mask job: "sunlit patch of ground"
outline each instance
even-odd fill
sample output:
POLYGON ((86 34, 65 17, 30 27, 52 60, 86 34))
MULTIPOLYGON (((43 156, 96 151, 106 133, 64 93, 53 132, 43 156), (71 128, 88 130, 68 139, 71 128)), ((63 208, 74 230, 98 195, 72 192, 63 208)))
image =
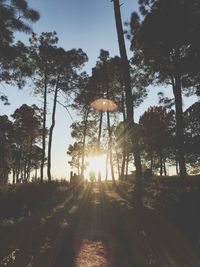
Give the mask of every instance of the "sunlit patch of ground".
POLYGON ((75 261, 75 266, 78 267, 107 267, 108 265, 108 261, 107 259, 108 257, 106 249, 104 245, 101 241, 97 241, 83 240, 80 250, 75 261))

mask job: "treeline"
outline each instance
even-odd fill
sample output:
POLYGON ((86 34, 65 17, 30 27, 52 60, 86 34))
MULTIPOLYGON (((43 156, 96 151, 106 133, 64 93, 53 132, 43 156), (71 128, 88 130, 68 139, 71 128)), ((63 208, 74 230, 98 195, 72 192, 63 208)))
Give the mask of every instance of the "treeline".
MULTIPOLYGON (((68 51, 58 46, 58 38, 55 32, 50 32, 42 33, 39 36, 33 32, 29 24, 38 20, 40 16, 38 12, 30 8, 26 0, 11 1, 0 1, 0 14, 1 18, 0 23, 1 32, 0 37, 0 62, 1 66, 0 75, 0 82, 6 86, 6 84, 16 85, 21 88, 28 84, 33 90, 36 95, 40 95, 43 100, 43 106, 40 110, 35 106, 30 107, 26 105, 21 106, 12 116, 15 122, 9 121, 8 117, 4 115, 0 117, 1 152, 0 163, 0 182, 7 182, 9 174, 12 170, 13 176, 13 181, 19 181, 19 177, 23 181, 28 181, 30 178, 30 172, 33 168, 38 169, 38 163, 40 167, 40 180, 43 181, 44 177, 44 165, 47 164, 47 172, 48 180, 51 181, 51 153, 52 139, 55 122, 55 118, 58 94, 62 93, 66 97, 74 92, 83 78, 84 74, 80 71, 84 64, 88 59, 86 54, 80 49, 73 49, 68 51), (15 32, 19 31, 31 34, 28 46, 20 41, 15 42, 15 32), (48 108, 51 113, 51 124, 49 129, 47 129, 47 101, 50 94, 53 96, 53 106, 48 108), (48 138, 48 148, 46 145, 48 138)), ((1 100, 5 105, 9 105, 9 98, 1 92, 1 100)))
POLYGON ((72 159, 70 163, 79 171, 84 169, 85 153, 91 154, 91 149, 98 150, 102 128, 102 112, 97 113, 98 131, 94 130, 96 138, 96 149, 94 141, 94 133, 91 137, 91 126, 87 127, 88 122, 94 116, 90 104, 95 98, 109 98, 118 104, 118 113, 113 114, 107 110, 106 114, 107 126, 106 125, 107 137, 102 147, 107 154, 111 166, 112 178, 115 179, 114 174, 118 171, 118 176, 122 178, 127 171, 129 163, 133 157, 136 170, 136 176, 141 177, 141 169, 149 168, 153 172, 167 175, 167 166, 175 166, 177 174, 184 178, 187 173, 199 172, 199 121, 198 117, 199 101, 184 112, 182 97, 194 95, 199 96, 199 72, 200 52, 199 48, 200 24, 200 4, 198 0, 188 1, 159 0, 147 1, 138 1, 139 13, 132 13, 131 19, 127 26, 126 34, 131 43, 130 49, 133 53, 131 60, 127 61, 120 19, 120 5, 118 0, 113 0, 120 52, 120 57, 110 58, 108 51, 101 50, 99 58, 84 88, 75 100, 82 116, 82 121, 72 125, 72 137, 76 138, 74 145, 69 147, 68 152, 72 159), (174 98, 170 99, 159 93, 161 107, 152 107, 142 115, 138 124, 134 120, 134 110, 144 99, 148 94, 149 87, 156 86, 165 86, 167 90, 172 90, 174 98), (73 133, 77 127, 82 134, 78 136, 73 133), (112 171, 114 162, 117 171, 112 171), (88 142, 88 148, 86 144, 86 138, 88 142), (116 122, 118 115, 120 119, 116 122))
MULTIPOLYGON (((153 172, 160 172, 160 175, 167 174, 167 165, 176 166, 177 172, 181 177, 185 177, 188 172, 198 171, 199 161, 199 123, 198 114, 199 106, 198 102, 183 113, 182 95, 199 95, 200 31, 200 4, 198 0, 142 0, 138 1, 139 9, 139 14, 133 13, 129 24, 127 24, 126 35, 131 43, 132 58, 128 60, 124 43, 124 32, 122 27, 119 0, 113 0, 119 45, 120 57, 110 57, 109 52, 102 49, 97 62, 90 75, 80 70, 88 59, 86 54, 80 49, 74 49, 66 51, 58 46, 58 38, 55 32, 43 33, 39 36, 33 33, 27 45, 14 41, 14 33, 18 31, 31 32, 29 23, 39 20, 39 13, 29 8, 26 0, 12 1, 9 6, 6 1, 0 1, 1 24, 0 47, 1 51, 0 58, 1 67, 0 78, 1 83, 17 84, 21 88, 31 79, 34 92, 43 97, 43 106, 39 116, 40 123, 37 137, 31 141, 24 142, 21 149, 27 150, 20 155, 20 165, 9 165, 14 160, 14 149, 9 148, 8 141, 20 150, 20 144, 16 140, 10 141, 9 133, 1 129, 2 143, 0 169, 0 179, 7 182, 9 171, 13 171, 14 180, 19 178, 18 172, 24 181, 29 180, 31 165, 34 161, 33 153, 35 145, 41 150, 37 154, 40 167, 40 180, 44 179, 44 165, 47 160, 47 177, 51 181, 51 148, 53 131, 55 126, 55 116, 59 93, 70 96, 72 100, 67 104, 76 110, 81 120, 72 124, 72 135, 77 141, 69 147, 67 154, 71 155, 70 163, 83 176, 87 165, 86 156, 92 154, 97 154, 106 151, 107 155, 107 162, 111 167, 112 179, 117 173, 122 179, 128 171, 130 162, 134 162, 138 185, 145 168, 149 168, 153 172), (166 90, 172 90, 174 98, 170 100, 160 93, 161 107, 152 107, 141 116, 139 123, 134 121, 134 111, 148 95, 149 85, 158 86, 167 86, 166 90), (98 112, 91 107, 91 102, 98 98, 113 100, 118 106, 117 112, 103 111, 98 112), (48 96, 53 94, 53 106, 48 108, 52 112, 51 125, 48 130, 46 124, 48 96), (6 160, 9 164, 6 171, 5 164, 6 160), (48 137, 48 146, 45 145, 48 137)), ((7 117, 2 116, 1 121, 6 124, 10 124, 7 117)), ((7 96, 2 95, 1 100, 8 105, 7 96)))

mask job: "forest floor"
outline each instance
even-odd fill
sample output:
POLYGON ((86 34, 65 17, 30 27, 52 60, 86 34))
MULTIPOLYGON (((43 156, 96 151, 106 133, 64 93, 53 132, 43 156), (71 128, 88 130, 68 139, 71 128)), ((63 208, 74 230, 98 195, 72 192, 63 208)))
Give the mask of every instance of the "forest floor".
POLYGON ((138 210, 131 206, 131 195, 134 187, 127 183, 121 183, 101 182, 92 184, 87 183, 77 197, 73 195, 72 190, 66 186, 62 186, 53 195, 49 201, 43 203, 40 208, 33 212, 29 212, 19 221, 8 227, 4 225, 0 227, 0 267, 6 266, 29 267, 116 267, 144 267, 148 266, 159 267, 200 267, 200 248, 199 244, 200 234, 199 226, 200 222, 199 214, 200 192, 197 188, 187 189, 178 195, 171 187, 159 184, 154 186, 146 185, 143 199, 144 207, 138 210))

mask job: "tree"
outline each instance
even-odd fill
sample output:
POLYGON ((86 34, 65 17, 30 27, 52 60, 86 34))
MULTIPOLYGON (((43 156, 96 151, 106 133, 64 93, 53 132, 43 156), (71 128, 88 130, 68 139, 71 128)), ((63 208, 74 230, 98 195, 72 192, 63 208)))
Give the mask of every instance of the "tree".
MULTIPOLYGON (((127 56, 124 38, 124 34, 122 24, 119 0, 113 0, 116 25, 120 53, 122 69, 123 71, 123 75, 125 90, 126 98, 127 120, 126 119, 127 124, 126 129, 131 128, 134 126, 133 110, 133 100, 131 83, 130 70, 129 62, 127 56)), ((133 150, 134 159, 136 170, 136 174, 135 195, 135 204, 140 206, 141 204, 142 175, 142 170, 140 157, 139 148, 138 144, 136 143, 133 150)))
POLYGON ((20 108, 16 109, 13 115, 11 115, 14 120, 13 125, 13 132, 12 141, 14 145, 14 149, 13 154, 14 152, 15 157, 13 157, 15 162, 13 169, 16 175, 17 182, 19 177, 20 172, 22 180, 27 182, 30 178, 30 174, 32 163, 33 155, 33 151, 38 142, 40 142, 42 133, 42 123, 41 110, 35 105, 30 106, 23 104, 20 108))
POLYGON ((30 63, 33 69, 34 77, 35 92, 42 94, 43 98, 43 121, 42 144, 42 154, 40 174, 41 181, 43 181, 43 172, 45 159, 46 141, 46 125, 47 101, 48 85, 51 89, 54 84, 52 84, 52 78, 54 78, 55 64, 55 57, 54 59, 56 45, 58 41, 58 39, 55 32, 50 32, 48 33, 42 33, 38 38, 36 34, 32 34, 32 38, 30 40, 30 63))
POLYGON ((52 122, 49 131, 48 156, 47 173, 49 182, 51 179, 51 152, 53 131, 55 126, 55 121, 56 109, 58 94, 60 90, 64 91, 66 93, 70 93, 73 89, 77 87, 79 78, 78 72, 83 65, 87 60, 87 55, 80 49, 73 49, 69 51, 66 51, 62 48, 57 47, 58 38, 55 32, 51 32, 47 33, 43 33, 38 37, 34 34, 30 40, 31 46, 30 45, 31 60, 35 75, 34 83, 37 88, 37 92, 42 93, 44 98, 43 109, 43 155, 41 165, 41 180, 43 180, 43 171, 45 154, 46 144, 45 132, 46 122, 47 96, 48 93, 53 93, 54 96, 53 99, 52 122))
POLYGON ((166 153, 167 149, 172 147, 173 134, 174 126, 174 111, 168 111, 164 108, 160 106, 155 106, 149 108, 140 118, 139 123, 140 127, 141 135, 140 139, 141 145, 148 155, 150 159, 150 164, 151 174, 153 171, 153 155, 157 154, 159 156, 159 160, 160 174, 162 177, 164 171, 166 175, 166 158, 167 154, 166 153))
POLYGON ((175 99, 176 121, 176 138, 180 171, 180 176, 183 177, 186 175, 186 171, 184 153, 184 134, 183 121, 182 98, 182 91, 184 84, 189 89, 195 85, 193 77, 195 73, 199 72, 194 64, 199 60, 199 41, 197 38, 200 32, 200 26, 199 28, 200 18, 199 14, 200 6, 199 1, 195 0, 178 1, 168 0, 155 0, 151 1, 141 0, 139 3, 140 11, 143 18, 141 22, 138 14, 134 13, 132 14, 131 23, 132 42, 131 47, 135 54, 142 54, 144 66, 150 69, 153 74, 154 72, 154 80, 156 84, 170 84, 172 87, 175 99))
POLYGON ((200 103, 196 102, 187 109, 184 113, 185 134, 186 154, 186 161, 188 165, 190 168, 190 172, 199 172, 200 152, 199 143, 200 145, 200 120, 199 116, 200 112, 200 103))
POLYGON ((87 60, 88 59, 86 54, 80 49, 77 50, 73 49, 69 51, 65 51, 64 49, 60 48, 55 48, 54 53, 55 51, 55 55, 52 54, 52 57, 54 57, 55 63, 55 72, 52 74, 55 78, 54 100, 53 100, 52 123, 49 130, 48 156, 48 160, 47 169, 48 180, 51 181, 51 152, 52 142, 53 130, 55 126, 55 120, 57 100, 59 89, 68 94, 72 94, 73 90, 77 88, 80 76, 77 72, 84 64, 87 60))
POLYGON ((71 167, 73 167, 77 169, 78 175, 80 175, 80 166, 81 166, 80 162, 81 156, 82 144, 81 144, 77 142, 76 141, 73 145, 69 145, 67 153, 70 157, 71 155, 71 161, 67 162, 69 163, 71 167))
POLYGON ((13 128, 12 122, 8 119, 8 116, 4 115, 2 116, 0 116, 0 149, 1 153, 0 160, 0 183, 6 183, 8 180, 8 175, 11 169, 12 156, 11 151, 11 142, 10 142, 12 130, 13 128))
MULTIPOLYGON (((28 33, 30 33, 32 30, 29 23, 36 22, 40 17, 38 12, 30 8, 26 0, 19 0, 15 1, 1 0, 0 3, 0 62, 1 66, 0 75, 0 82, 4 82, 9 83, 13 81, 17 82, 19 86, 23 85, 22 77, 29 74, 29 70, 27 69, 26 62, 28 57, 26 48, 22 42, 15 43, 14 34, 17 31, 28 33)), ((2 95, 0 99, 5 100, 2 95)))
MULTIPOLYGON (((96 120, 93 118, 91 121, 90 114, 91 111, 86 108, 82 116, 83 118, 83 120, 79 122, 76 122, 72 123, 71 127, 72 131, 71 134, 72 138, 76 139, 76 143, 80 144, 79 145, 80 150, 81 154, 80 158, 81 162, 79 168, 80 166, 81 172, 81 177, 84 177, 85 163, 85 156, 87 156, 90 152, 91 151, 87 151, 87 145, 93 137, 97 129, 96 124, 96 120)), ((94 148, 94 144, 93 142, 93 146, 94 148)))

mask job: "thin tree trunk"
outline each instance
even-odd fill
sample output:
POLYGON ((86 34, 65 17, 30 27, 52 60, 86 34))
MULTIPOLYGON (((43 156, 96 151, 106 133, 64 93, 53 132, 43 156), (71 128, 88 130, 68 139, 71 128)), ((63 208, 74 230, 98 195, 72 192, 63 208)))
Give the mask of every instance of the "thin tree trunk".
MULTIPOLYGON (((100 153, 101 145, 100 143, 101 139, 102 125, 103 117, 103 113, 104 112, 100 111, 100 119, 99 128, 97 146, 97 153, 99 154, 100 153)), ((101 180, 101 173, 99 170, 98 175, 98 179, 101 180)))
POLYGON ((15 184, 16 180, 15 182, 16 172, 14 168, 13 167, 12 173, 13 171, 12 179, 12 183, 15 184))
POLYGON ((113 160, 112 145, 112 136, 110 124, 110 114, 108 110, 107 113, 107 118, 108 132, 109 138, 108 145, 108 149, 110 158, 110 162, 111 172, 113 182, 115 180, 114 171, 113 160))
POLYGON ((35 181, 37 181, 37 166, 35 169, 35 181))
MULTIPOLYGON (((114 4, 114 7, 116 26, 118 36, 118 40, 120 53, 122 65, 124 80, 126 98, 127 118, 127 129, 132 128, 133 125, 134 127, 133 108, 133 103, 130 73, 129 64, 127 56, 125 44, 124 35, 122 24, 121 13, 120 9, 119 0, 113 0, 114 4)), ((133 153, 135 166, 136 170, 136 179, 135 186, 134 199, 135 203, 133 203, 137 206, 141 206, 142 204, 142 169, 140 155, 139 148, 139 144, 135 144, 133 149, 133 153)))
POLYGON ((108 163, 109 155, 109 151, 107 151, 106 160, 106 175, 105 179, 107 182, 108 178, 108 163))
POLYGON ((86 137, 87 129, 88 121, 89 111, 89 107, 86 111, 85 117, 84 120, 84 125, 83 140, 82 154, 82 158, 81 171, 81 176, 83 180, 84 178, 84 170, 85 166, 84 168, 85 162, 85 149, 86 137))
POLYGON ((153 153, 151 148, 150 155, 150 168, 152 174, 153 172, 153 153))
POLYGON ((178 177, 179 174, 179 169, 178 164, 177 155, 175 160, 176 166, 176 173, 178 177))
POLYGON ((185 177, 187 173, 186 170, 185 158, 184 143, 184 127, 183 118, 182 97, 182 93, 181 76, 179 72, 179 52, 177 49, 175 52, 175 66, 174 77, 171 77, 172 84, 174 96, 175 98, 176 118, 176 138, 178 154, 179 169, 180 171, 180 177, 185 177))
POLYGON ((167 176, 166 162, 166 159, 164 157, 163 161, 164 175, 167 176))
MULTIPOLYGON (((123 144, 122 159, 121 175, 121 179, 124 179, 125 170, 126 154, 127 156, 126 149, 126 138, 123 138, 123 144)), ((126 122, 127 117, 126 115, 125 106, 124 91, 122 91, 122 107, 123 117, 123 121, 126 122)))
POLYGON ((43 112, 43 121, 42 138, 42 155, 41 162, 40 177, 42 183, 44 179, 43 175, 45 159, 45 155, 46 141, 46 117, 47 101, 47 77, 45 73, 44 82, 44 95, 43 112))
POLYGON ((98 140, 98 154, 100 151, 100 143, 101 137, 102 127, 103 113, 101 110, 100 115, 100 121, 99 125, 98 140))
POLYGON ((48 150, 48 154, 47 171, 48 181, 50 182, 52 180, 51 173, 51 154, 52 142, 53 132, 55 125, 55 116, 56 112, 57 100, 59 84, 59 79, 60 79, 59 75, 58 75, 55 87, 54 98, 53 108, 52 115, 52 121, 49 131, 49 135, 48 150))
POLYGON ((160 175, 162 178, 163 174, 163 158, 161 150, 160 152, 160 175))
POLYGON ((30 144, 28 156, 27 166, 26 173, 27 171, 26 177, 28 178, 26 178, 28 182, 30 179, 31 165, 31 161, 32 149, 32 145, 33 141, 31 139, 31 144, 30 144))

